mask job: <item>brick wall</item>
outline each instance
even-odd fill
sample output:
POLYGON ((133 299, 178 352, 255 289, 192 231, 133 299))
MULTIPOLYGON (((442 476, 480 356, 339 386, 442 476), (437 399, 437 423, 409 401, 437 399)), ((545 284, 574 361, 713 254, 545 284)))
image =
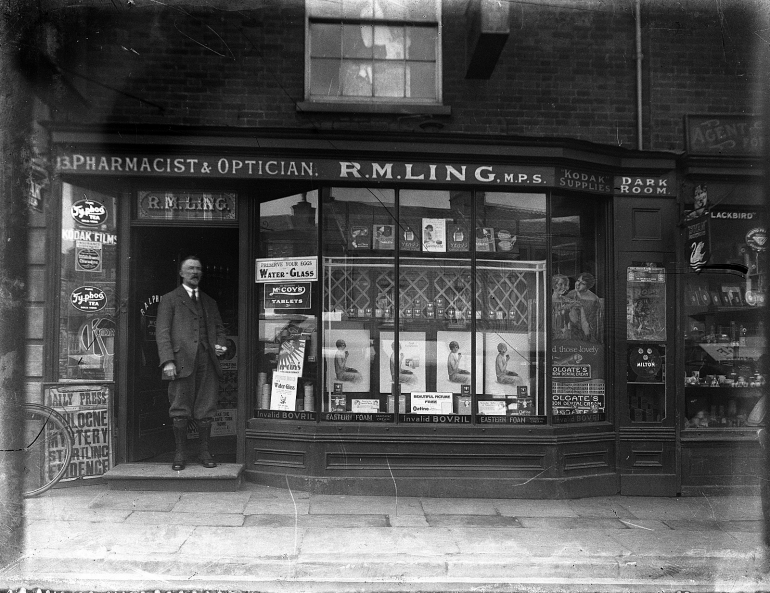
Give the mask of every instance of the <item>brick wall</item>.
MULTIPOLYGON (((92 104, 88 109, 64 108, 58 116, 72 121, 277 128, 303 128, 419 132, 419 117, 298 113, 296 103, 304 99, 304 6, 302 0, 270 1, 253 10, 192 9, 179 7, 81 11, 79 27, 68 28, 60 59, 99 84, 78 79, 77 85, 92 104)), ((444 103, 453 109, 441 133, 494 134, 535 137, 572 138, 610 145, 636 147, 635 17, 632 2, 590 1, 541 6, 522 2, 511 2, 511 34, 490 80, 465 80, 466 2, 444 1, 444 103)), ((740 113, 753 111, 753 45, 752 10, 760 3, 749 0, 744 2, 700 3, 643 2, 645 70, 645 149, 683 150, 683 114, 688 113, 740 113)))

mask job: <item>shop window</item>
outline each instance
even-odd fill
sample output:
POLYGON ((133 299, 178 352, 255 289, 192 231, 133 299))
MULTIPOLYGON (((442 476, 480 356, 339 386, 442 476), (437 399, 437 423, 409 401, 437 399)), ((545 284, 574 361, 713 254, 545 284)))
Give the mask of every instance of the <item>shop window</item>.
POLYGON ((315 420, 316 415, 316 386, 318 375, 318 330, 315 312, 319 297, 317 251, 318 191, 313 191, 260 203, 259 257, 256 264, 257 298, 260 313, 257 352, 257 385, 253 405, 257 417, 315 420))
POLYGON ((666 416, 667 401, 666 397, 667 329, 666 325, 667 305, 666 295, 668 280, 663 262, 634 262, 626 270, 626 380, 630 420, 635 423, 646 422, 662 422, 666 416))
POLYGON ((541 194, 481 193, 474 199, 471 191, 402 190, 396 193, 382 190, 332 188, 323 204, 324 325, 324 419, 339 421, 398 421, 405 424, 439 422, 471 424, 475 414, 479 423, 503 422, 544 423, 546 244, 544 229, 546 198, 541 194))
POLYGON ((117 257, 117 198, 91 190, 64 183, 62 187, 62 230, 61 255, 58 376, 60 380, 83 380, 114 381, 114 369, 117 257))
POLYGON ((545 351, 546 243, 546 200, 544 195, 488 192, 478 194, 474 230, 474 246, 476 253, 474 314, 476 322, 476 348, 481 363, 476 367, 483 388, 479 390, 475 411, 483 423, 487 416, 504 417, 542 417, 545 413, 543 396, 545 351))
POLYGON ((384 0, 307 0, 308 23, 306 96, 310 101, 438 103, 440 99, 440 10, 438 0, 422 1, 391 2, 384 0))
POLYGON ((323 204, 323 397, 322 418, 340 421, 393 421, 397 405, 392 388, 391 369, 399 368, 414 375, 425 371, 425 357, 411 351, 408 361, 405 351, 393 347, 397 302, 395 259, 397 241, 403 230, 396 216, 395 191, 365 188, 332 188, 325 192, 323 204))
POLYGON ((552 245, 551 258, 552 267, 550 304, 551 308, 551 406, 554 424, 587 420, 586 414, 590 414, 593 421, 607 419, 606 360, 607 327, 605 323, 607 282, 603 248, 605 227, 602 204, 593 200, 553 197, 551 208, 550 231, 552 245))
POLYGON ((763 320, 767 303, 766 218, 757 208, 723 206, 712 208, 706 224, 710 225, 706 260, 711 265, 724 265, 722 270, 687 274, 684 293, 685 327, 685 384, 684 429, 731 430, 757 426, 764 418, 768 371, 767 337, 763 320), (741 265, 747 272, 738 271, 741 265))

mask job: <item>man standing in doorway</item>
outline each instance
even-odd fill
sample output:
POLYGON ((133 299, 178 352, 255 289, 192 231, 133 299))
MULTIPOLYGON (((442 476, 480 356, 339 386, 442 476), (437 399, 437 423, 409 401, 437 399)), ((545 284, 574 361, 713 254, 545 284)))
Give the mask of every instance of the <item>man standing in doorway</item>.
POLYGON ((193 418, 197 423, 200 441, 200 463, 207 468, 214 468, 216 464, 208 449, 212 421, 216 411, 220 377, 222 372, 218 357, 226 352, 226 335, 216 301, 199 290, 199 284, 202 277, 202 264, 198 256, 187 256, 181 261, 179 273, 182 279, 182 284, 162 297, 158 309, 156 324, 156 339, 164 380, 170 381, 168 391, 175 443, 175 454, 172 466, 173 471, 185 469, 185 448, 188 419, 193 418))

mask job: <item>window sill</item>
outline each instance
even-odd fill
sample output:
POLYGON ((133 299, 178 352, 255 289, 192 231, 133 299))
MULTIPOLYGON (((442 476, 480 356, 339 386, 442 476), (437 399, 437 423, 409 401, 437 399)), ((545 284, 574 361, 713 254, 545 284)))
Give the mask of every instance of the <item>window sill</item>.
POLYGON ((296 110, 300 112, 346 113, 416 115, 438 115, 447 116, 451 115, 451 107, 438 104, 408 104, 384 103, 322 102, 304 101, 297 103, 296 110))

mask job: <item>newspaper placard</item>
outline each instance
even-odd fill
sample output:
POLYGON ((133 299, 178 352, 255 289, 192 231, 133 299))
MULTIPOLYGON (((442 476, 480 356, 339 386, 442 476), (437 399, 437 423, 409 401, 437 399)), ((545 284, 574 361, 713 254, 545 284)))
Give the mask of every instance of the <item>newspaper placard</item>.
MULTIPOLYGON (((46 404, 63 415, 73 432, 73 450, 69 466, 62 480, 87 479, 101 476, 111 468, 113 463, 112 436, 112 386, 103 384, 77 385, 57 385, 44 385, 44 400, 46 404)), ((52 442, 48 451, 48 460, 53 462, 63 454, 60 443, 52 442)))

